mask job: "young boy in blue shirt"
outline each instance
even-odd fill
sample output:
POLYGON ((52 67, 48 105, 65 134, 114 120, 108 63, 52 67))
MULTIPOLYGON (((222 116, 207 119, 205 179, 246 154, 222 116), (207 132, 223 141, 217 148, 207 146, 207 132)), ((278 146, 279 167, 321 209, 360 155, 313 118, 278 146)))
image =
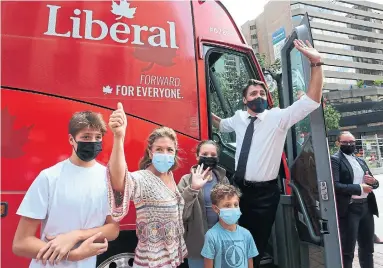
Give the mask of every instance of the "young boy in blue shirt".
POLYGON ((241 215, 241 212, 239 208, 239 199, 241 194, 238 189, 231 185, 218 184, 211 190, 211 197, 213 209, 219 216, 219 222, 212 227, 205 235, 205 242, 201 254, 204 258, 204 268, 230 268, 234 267, 239 268, 253 268, 253 257, 257 257, 258 253, 254 240, 250 232, 237 224, 238 220, 241 215))

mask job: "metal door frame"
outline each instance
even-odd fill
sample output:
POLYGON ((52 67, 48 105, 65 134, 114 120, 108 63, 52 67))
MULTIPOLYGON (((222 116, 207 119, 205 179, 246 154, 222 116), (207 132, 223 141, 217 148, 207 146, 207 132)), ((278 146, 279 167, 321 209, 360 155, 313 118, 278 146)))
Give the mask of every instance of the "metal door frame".
MULTIPOLYGON (((325 128, 323 107, 322 105, 309 115, 312 141, 316 165, 316 174, 318 179, 317 184, 320 194, 319 203, 320 201, 320 210, 322 221, 322 232, 321 236, 324 246, 324 256, 326 268, 342 267, 342 258, 338 225, 338 218, 336 209, 335 194, 331 170, 330 157, 327 136, 325 128)), ((281 51, 282 60, 283 86, 283 93, 281 97, 281 108, 289 106, 293 101, 292 90, 290 75, 291 70, 290 66, 290 53, 294 46, 294 39, 308 40, 313 45, 308 15, 307 12, 299 26, 295 27, 293 32, 287 39, 281 51)), ((294 138, 290 129, 287 136, 287 153, 288 163, 290 167, 294 160, 293 151, 293 146, 294 138)), ((310 62, 303 56, 302 64, 304 75, 304 79, 307 86, 309 86, 311 71, 310 62)))

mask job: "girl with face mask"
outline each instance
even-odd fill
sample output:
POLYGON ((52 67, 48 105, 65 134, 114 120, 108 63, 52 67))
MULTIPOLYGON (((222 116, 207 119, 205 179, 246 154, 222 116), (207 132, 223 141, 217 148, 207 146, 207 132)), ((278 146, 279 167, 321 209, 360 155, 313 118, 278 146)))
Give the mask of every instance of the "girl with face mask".
POLYGON ((129 172, 126 165, 123 145, 126 125, 126 116, 120 103, 118 109, 110 116, 109 125, 114 133, 114 144, 109 164, 109 199, 112 217, 119 222, 128 213, 130 201, 133 201, 136 208, 136 233, 138 238, 133 267, 145 267, 174 268, 180 266, 187 254, 186 246, 183 236, 184 231, 182 217, 184 202, 174 180, 172 171, 178 167, 177 147, 178 143, 175 131, 167 127, 159 127, 152 132, 148 138, 144 156, 139 163, 140 171, 129 172), (115 196, 119 197, 122 202, 116 202, 115 196))
POLYGON ((207 231, 218 222, 219 218, 218 214, 212 209, 212 202, 210 196, 211 190, 217 183, 225 184, 229 184, 225 170, 217 165, 218 163, 219 148, 215 142, 211 140, 207 140, 199 143, 196 149, 197 157, 197 164, 191 168, 191 172, 182 177, 178 187, 185 201, 185 208, 183 214, 183 218, 185 227, 185 238, 188 251, 188 266, 191 268, 197 268, 204 267, 204 261, 201 252, 204 242, 204 236, 207 231))

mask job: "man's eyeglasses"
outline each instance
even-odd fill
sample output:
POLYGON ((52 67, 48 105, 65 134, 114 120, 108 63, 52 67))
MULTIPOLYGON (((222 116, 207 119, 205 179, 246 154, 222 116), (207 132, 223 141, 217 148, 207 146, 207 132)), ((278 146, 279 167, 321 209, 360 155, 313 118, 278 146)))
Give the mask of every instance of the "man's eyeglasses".
POLYGON ((355 141, 340 141, 340 144, 345 145, 355 145, 355 141))

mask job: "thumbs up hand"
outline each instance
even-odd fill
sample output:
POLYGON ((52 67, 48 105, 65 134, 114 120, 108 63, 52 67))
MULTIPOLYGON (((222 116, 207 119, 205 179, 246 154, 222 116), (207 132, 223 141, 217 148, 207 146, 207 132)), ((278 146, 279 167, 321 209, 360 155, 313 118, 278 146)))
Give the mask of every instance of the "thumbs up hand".
POLYGON ((122 103, 119 102, 117 105, 117 110, 116 110, 110 115, 109 122, 109 127, 113 133, 115 137, 122 138, 126 137, 125 136, 126 129, 127 125, 127 120, 126 115, 124 111, 122 103))

